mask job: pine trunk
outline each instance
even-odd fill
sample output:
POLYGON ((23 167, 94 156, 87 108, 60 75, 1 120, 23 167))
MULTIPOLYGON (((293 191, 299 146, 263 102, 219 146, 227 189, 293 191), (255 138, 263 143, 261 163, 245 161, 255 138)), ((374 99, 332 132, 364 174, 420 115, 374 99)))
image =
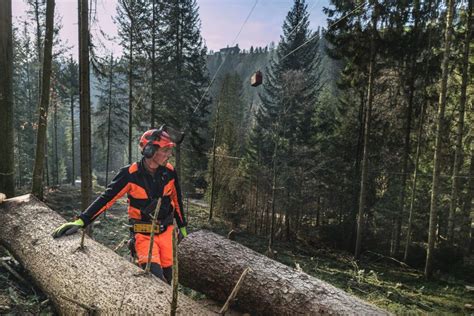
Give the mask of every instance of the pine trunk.
POLYGON ((0 135, 2 135, 2 140, 0 143, 0 192, 4 193, 9 197, 14 196, 15 192, 14 183, 14 151, 13 106, 13 55, 12 32, 12 11, 11 0, 2 0, 0 3, 0 91, 0 135))
MULTIPOLYGON (((79 250, 81 235, 77 234, 57 239, 50 237, 53 229, 64 222, 63 218, 31 195, 25 195, 4 201, 0 206, 0 243, 10 251, 54 304, 59 313, 65 315, 88 315, 97 314, 120 315, 165 315, 170 313, 169 297, 172 288, 157 278, 141 274, 142 270, 118 255, 108 248, 88 238, 85 242, 86 250, 79 250)), ((178 309, 178 314, 211 315, 209 310, 181 294, 178 309)))
POLYGON ((423 103, 420 120, 418 128, 417 139, 417 145, 415 157, 415 162, 413 176, 413 180, 411 188, 410 202, 409 215, 407 227, 407 233, 404 254, 404 262, 407 262, 408 257, 409 253, 409 249, 411 245, 411 238, 413 222, 414 210, 414 203, 415 199, 417 182, 419 161, 420 157, 423 132, 423 127, 425 111, 424 103, 423 103))
POLYGON ((464 125, 466 99, 466 95, 468 80, 469 56, 470 52, 470 45, 472 21, 471 14, 472 16, 472 0, 469 0, 469 6, 467 14, 467 21, 463 55, 462 60, 462 77, 460 103, 458 124, 456 138, 456 144, 455 157, 452 178, 452 185, 450 206, 448 220, 448 229, 447 238, 449 243, 452 244, 454 240, 455 212, 459 204, 458 202, 459 188, 459 175, 463 159, 463 148, 462 144, 464 125))
POLYGON ((462 215, 462 219, 463 217, 460 233, 461 246, 463 250, 464 255, 467 256, 471 253, 472 229, 472 220, 471 216, 472 206, 472 201, 474 197, 474 147, 471 147, 470 169, 468 174, 469 178, 467 190, 464 200, 462 215))
POLYGON ((50 98, 50 86, 52 66, 52 50, 54 26, 54 12, 55 0, 47 0, 46 19, 46 30, 44 46, 44 53, 41 86, 41 100, 39 106, 39 111, 37 137, 36 145, 35 162, 33 172, 33 176, 32 193, 41 200, 43 199, 43 181, 45 157, 47 154, 47 139, 46 135, 47 129, 47 117, 50 98))
POLYGON ((88 4, 88 0, 79 0, 79 8, 80 12, 79 21, 79 53, 80 75, 80 137, 81 159, 81 207, 83 211, 88 207, 91 202, 92 194, 92 181, 91 158, 91 123, 89 67, 89 32, 88 19, 89 15, 88 4))
MULTIPOLYGON (((391 256, 397 257, 399 252, 400 246, 401 232, 402 222, 405 215, 405 197, 408 168, 408 162, 410 155, 410 139, 411 131, 414 95, 415 91, 416 61, 416 54, 417 50, 415 48, 410 60, 409 89, 408 102, 406 110, 406 116, 405 135, 402 168, 402 177, 399 196, 400 196, 399 208, 400 210, 397 214, 396 218, 395 231, 392 250, 391 248, 391 256)), ((415 18, 414 28, 413 32, 417 32, 418 19, 415 18)), ((415 7, 415 11, 417 12, 419 8, 415 7)), ((418 2, 414 5, 418 7, 418 2)), ((417 42, 412 44, 416 46, 417 42)))
POLYGON ((108 112, 107 133, 107 141, 106 162, 106 167, 105 184, 108 185, 109 162, 110 158, 110 154, 111 132, 111 123, 112 101, 112 97, 113 75, 113 55, 111 55, 109 74, 109 80, 108 101, 108 112))
POLYGON ((130 32, 129 36, 130 36, 129 42, 130 48, 129 57, 128 80, 129 96, 128 105, 129 111, 128 120, 129 118, 128 127, 128 163, 131 164, 132 162, 132 147, 133 129, 132 127, 133 111, 133 66, 134 68, 133 61, 133 36, 134 20, 132 17, 130 20, 130 32))
POLYGON ((439 177, 440 173, 441 147, 442 138, 445 131, 445 125, 444 118, 446 102, 448 74, 449 72, 448 66, 450 53, 452 32, 452 25, 454 10, 454 0, 448 0, 447 7, 447 18, 445 33, 444 52, 442 64, 442 74, 438 107, 438 116, 436 126, 436 134, 434 158, 433 176, 431 194, 428 239, 428 245, 426 261, 424 273, 426 278, 431 278, 433 270, 433 254, 435 243, 438 212, 439 177))
POLYGON ((362 243, 364 216, 366 198, 368 167, 368 145, 370 132, 372 107, 375 70, 375 45, 376 27, 377 19, 374 11, 372 14, 372 26, 371 43, 368 84, 367 95, 367 105, 364 128, 363 149, 362 155, 361 176, 359 200, 359 204, 357 224, 356 244, 354 258, 359 259, 362 243))
POLYGON ((151 70, 152 74, 151 81, 151 108, 150 115, 151 117, 150 128, 155 128, 156 106, 156 54, 155 56, 156 50, 156 15, 155 17, 156 9, 156 0, 152 0, 152 31, 151 29, 152 35, 151 58, 151 70))
POLYGON ((301 314, 308 315, 331 314, 387 315, 388 313, 353 296, 327 283, 268 258, 232 241, 205 230, 202 230, 191 234, 180 243, 178 252, 180 265, 180 281, 183 285, 204 293, 207 297, 224 302, 229 295, 243 271, 247 268, 252 269, 246 276, 236 298, 235 307, 253 315, 292 315, 301 314))
MULTIPOLYGON (((71 128, 71 147, 72 159, 71 174, 72 172, 71 178, 71 182, 72 186, 75 186, 75 176, 76 178, 75 171, 75 134, 74 127, 75 129, 74 122, 74 92, 73 94, 74 89, 74 85, 72 77, 72 72, 71 75, 71 80, 69 89, 70 95, 69 94, 70 100, 70 106, 71 128)), ((71 55, 70 60, 71 66, 73 63, 72 56, 71 55)))
POLYGON ((215 194, 216 172, 216 151, 217 143, 219 119, 219 113, 220 101, 217 102, 216 111, 215 124, 214 131, 214 135, 212 149, 212 161, 211 180, 210 207, 209 212, 209 216, 208 220, 211 221, 213 217, 214 201, 215 194))
POLYGON ((57 106, 58 108, 58 103, 56 97, 53 99, 54 105, 54 158, 54 162, 55 168, 54 166, 55 176, 55 185, 59 185, 59 166, 58 145, 58 115, 58 111, 57 106))

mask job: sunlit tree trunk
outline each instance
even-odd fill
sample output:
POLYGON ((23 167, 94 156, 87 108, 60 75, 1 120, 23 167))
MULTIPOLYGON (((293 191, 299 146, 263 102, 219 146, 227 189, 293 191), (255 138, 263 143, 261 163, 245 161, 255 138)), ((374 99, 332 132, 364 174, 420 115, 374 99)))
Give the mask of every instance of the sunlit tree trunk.
POLYGON ((7 197, 11 197, 15 195, 14 178, 14 150, 13 117, 13 66, 12 21, 12 11, 11 0, 2 0, 0 3, 0 91, 0 135, 2 135, 2 139, 0 142, 0 192, 5 193, 7 197))
POLYGON ((447 11, 444 48, 444 53, 441 68, 442 66, 442 76, 440 85, 440 89, 438 109, 438 116, 436 126, 436 134, 434 158, 433 176, 431 192, 430 215, 429 220, 428 243, 426 262, 424 272, 425 278, 431 278, 433 270, 433 254, 435 243, 438 212, 439 177, 440 172, 441 146, 442 137, 445 129, 444 118, 446 102, 447 91, 448 71, 449 73, 448 65, 451 46, 452 29, 452 25, 454 10, 454 0, 448 0, 447 7, 447 11))
POLYGON ((46 138, 47 126, 47 120, 48 108, 50 100, 50 86, 52 66, 52 50, 54 26, 54 12, 55 0, 47 0, 46 17, 46 29, 44 47, 43 64, 41 86, 41 100, 39 106, 39 111, 37 137, 35 157, 35 162, 33 172, 33 176, 32 193, 41 200, 43 199, 43 183, 44 159, 46 154, 47 136, 46 138))

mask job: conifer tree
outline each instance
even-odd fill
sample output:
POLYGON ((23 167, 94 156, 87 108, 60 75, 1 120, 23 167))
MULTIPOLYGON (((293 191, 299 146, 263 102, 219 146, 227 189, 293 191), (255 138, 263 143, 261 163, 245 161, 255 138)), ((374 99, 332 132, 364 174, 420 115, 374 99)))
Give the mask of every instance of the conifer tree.
POLYGON ((144 44, 142 33, 145 29, 144 24, 144 18, 146 7, 144 0, 119 0, 117 6, 116 22, 118 25, 118 33, 120 38, 120 42, 123 48, 125 58, 127 62, 126 72, 128 84, 128 162, 132 163, 132 146, 135 145, 133 137, 133 129, 137 107, 137 104, 142 98, 136 98, 137 84, 139 77, 140 62, 139 62, 144 44))
MULTIPOLYGON (((287 210, 285 215, 287 239, 291 237, 290 224, 290 217, 294 216, 289 210, 300 207, 289 202, 298 200, 294 198, 301 190, 304 183, 295 179, 295 167, 298 163, 295 158, 301 159, 300 153, 308 153, 307 149, 310 144, 310 138, 312 126, 311 119, 320 86, 318 79, 318 67, 319 63, 318 46, 319 35, 312 32, 309 28, 309 15, 305 1, 295 0, 292 8, 289 12, 283 24, 283 34, 276 50, 276 54, 265 74, 264 92, 260 94, 262 104, 257 113, 256 121, 262 133, 264 147, 260 148, 262 161, 272 172, 266 176, 273 182, 272 196, 276 196, 274 191, 276 187, 284 186, 285 192, 283 202, 283 208, 287 210), (292 93, 292 89, 296 89, 299 93, 292 93), (283 176, 286 180, 281 182, 283 176), (284 161, 280 158, 285 156, 284 161)), ((269 248, 271 249, 274 229, 274 225, 271 225, 270 241, 269 248)), ((276 201, 272 199, 272 210, 274 210, 276 201)), ((271 214, 273 220, 276 214, 271 214)))
POLYGON ((209 96, 205 94, 208 84, 206 65, 206 50, 200 32, 200 23, 197 4, 195 0, 163 0, 163 29, 159 41, 159 50, 161 74, 159 79, 161 82, 159 90, 162 98, 160 108, 157 112, 160 124, 166 123, 177 129, 184 130, 187 134, 185 141, 186 151, 182 152, 181 146, 177 146, 175 159, 177 172, 185 191, 188 184, 192 181, 194 185, 201 185, 197 183, 202 181, 202 177, 197 175, 197 170, 206 170, 206 160, 203 154, 206 144, 203 134, 207 127, 207 115, 210 102, 209 96), (185 177, 193 177, 193 181, 185 177))
POLYGON ((108 172, 123 165, 120 159, 121 146, 127 138, 127 108, 125 108, 127 97, 126 91, 119 79, 119 65, 116 59, 111 55, 108 63, 106 76, 99 79, 99 83, 97 87, 100 94, 98 102, 98 107, 95 115, 97 124, 95 127, 94 138, 99 140, 99 145, 94 152, 96 153, 95 160, 97 169, 101 170, 105 170, 105 184, 108 184, 109 177, 108 172))
POLYGON ((211 186, 210 193, 211 204, 211 209, 209 218, 212 219, 212 209, 216 200, 217 209, 223 212, 227 212, 233 209, 238 202, 237 199, 238 193, 231 188, 235 183, 239 175, 237 171, 238 161, 235 157, 241 157, 242 143, 243 136, 241 127, 243 122, 243 105, 241 101, 240 94, 242 87, 240 77, 236 74, 227 74, 223 79, 214 115, 212 130, 214 130, 213 141, 213 150, 209 162, 210 166, 208 169, 211 174, 209 182, 211 186))
POLYGON ((47 143, 46 130, 47 132, 47 116, 50 98, 50 86, 52 66, 52 51, 53 39, 54 17, 55 0, 48 0, 46 12, 46 27, 43 64, 41 86, 41 100, 38 107, 39 112, 37 138, 35 156, 35 161, 33 173, 32 193, 40 199, 43 199, 43 178, 45 150, 47 143))

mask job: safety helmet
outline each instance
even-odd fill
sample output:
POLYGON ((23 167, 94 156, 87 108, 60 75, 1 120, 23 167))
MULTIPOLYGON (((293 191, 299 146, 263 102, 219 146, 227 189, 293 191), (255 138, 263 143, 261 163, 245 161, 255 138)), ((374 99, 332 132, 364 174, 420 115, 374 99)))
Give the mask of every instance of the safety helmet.
POLYGON ((145 132, 141 137, 139 142, 139 146, 143 155, 147 158, 152 158, 158 148, 169 147, 175 147, 176 145, 172 140, 169 134, 164 130, 164 125, 158 129, 152 129, 145 132))

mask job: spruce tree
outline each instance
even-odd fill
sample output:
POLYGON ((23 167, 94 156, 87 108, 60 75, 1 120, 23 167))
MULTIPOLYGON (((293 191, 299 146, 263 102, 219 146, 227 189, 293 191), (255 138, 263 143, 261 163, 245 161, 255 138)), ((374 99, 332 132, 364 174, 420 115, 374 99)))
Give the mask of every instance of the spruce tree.
POLYGON ((108 184, 110 170, 114 170, 123 165, 121 157, 123 157, 123 145, 128 137, 127 122, 127 92, 120 79, 119 65, 117 60, 111 55, 108 61, 106 77, 100 77, 97 87, 99 94, 98 106, 94 116, 97 118, 94 133, 94 139, 97 139, 95 154, 95 164, 97 169, 105 172, 104 184, 108 184))
POLYGON ((215 204, 217 210, 220 210, 223 215, 227 216, 232 209, 239 203, 237 198, 239 193, 242 188, 235 185, 238 181, 239 175, 237 168, 239 164, 236 158, 241 156, 241 152, 243 145, 242 141, 243 137, 241 127, 243 123, 243 105, 241 99, 240 92, 242 88, 240 76, 233 74, 228 74, 224 77, 218 97, 211 130, 214 131, 211 157, 209 161, 210 181, 211 188, 210 189, 211 209, 209 218, 212 219, 212 210, 215 204))
MULTIPOLYGON (((295 197, 301 192, 304 182, 296 179, 296 168, 309 152, 310 138, 312 127, 311 119, 320 86, 318 79, 318 69, 319 61, 318 48, 319 34, 312 32, 309 28, 309 15, 305 1, 295 0, 292 8, 289 12, 283 25, 283 32, 274 58, 265 72, 265 79, 264 90, 260 95, 262 104, 256 115, 257 128, 254 134, 261 134, 265 147, 259 148, 263 162, 271 173, 266 175, 272 183, 272 196, 280 195, 282 203, 279 207, 285 209, 285 221, 287 239, 292 236, 290 218, 296 216, 291 211, 299 208, 298 201, 295 197), (274 189, 284 186, 284 193, 275 194, 274 189)), ((272 245, 273 233, 275 228, 272 223, 269 249, 272 245)), ((271 203, 274 211, 276 201, 274 197, 271 203)), ((272 218, 273 224, 275 216, 273 211, 272 218)))
POLYGON ((160 107, 157 113, 157 123, 161 124, 165 123, 177 129, 184 130, 187 134, 183 146, 176 147, 176 168, 184 188, 192 182, 192 187, 201 186, 203 180, 198 171, 206 169, 206 160, 203 154, 206 148, 206 141, 203 134, 207 129, 207 117, 210 101, 209 96, 204 96, 209 83, 206 68, 206 50, 200 32, 200 23, 197 4, 195 0, 163 0, 163 29, 159 41, 159 51, 161 72, 159 80, 161 81, 159 90, 162 98, 160 107))
POLYGON ((120 43, 123 49, 127 67, 123 70, 127 77, 128 87, 128 143, 128 162, 132 163, 132 149, 136 144, 133 135, 133 127, 140 120, 136 118, 139 108, 143 104, 142 100, 143 92, 137 97, 137 92, 138 86, 137 81, 144 76, 139 75, 143 70, 141 61, 144 44, 144 37, 142 34, 146 28, 144 24, 145 20, 146 2, 142 0, 119 0, 117 6, 117 14, 115 20, 118 25, 118 32, 120 39, 120 43))

